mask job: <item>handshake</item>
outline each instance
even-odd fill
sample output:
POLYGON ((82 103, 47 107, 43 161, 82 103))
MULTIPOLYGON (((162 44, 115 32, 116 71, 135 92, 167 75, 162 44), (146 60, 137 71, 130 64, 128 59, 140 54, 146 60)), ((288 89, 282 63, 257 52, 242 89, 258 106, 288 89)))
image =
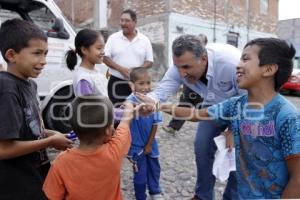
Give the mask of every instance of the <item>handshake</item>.
POLYGON ((139 104, 137 105, 135 109, 138 114, 142 116, 146 116, 152 113, 153 112, 161 111, 171 115, 178 118, 182 120, 194 121, 208 120, 212 120, 209 116, 207 108, 199 109, 198 109, 194 107, 190 108, 186 107, 179 107, 175 104, 169 103, 160 103, 159 101, 140 93, 135 93, 135 95, 137 99, 139 104))
POLYGON ((171 114, 172 108, 176 107, 176 105, 173 105, 169 103, 165 103, 161 104, 159 100, 156 100, 148 96, 141 93, 135 93, 135 95, 139 103, 136 109, 140 115, 145 116, 149 115, 150 113, 155 112, 162 111, 171 114))
POLYGON ((154 112, 161 111, 167 112, 171 108, 171 104, 160 104, 160 101, 154 99, 141 93, 137 93, 137 91, 134 96, 131 96, 131 99, 129 99, 119 107, 114 109, 114 113, 115 119, 116 121, 120 121, 122 117, 124 110, 126 110, 126 108, 125 104, 132 104, 134 116, 147 116, 154 112))

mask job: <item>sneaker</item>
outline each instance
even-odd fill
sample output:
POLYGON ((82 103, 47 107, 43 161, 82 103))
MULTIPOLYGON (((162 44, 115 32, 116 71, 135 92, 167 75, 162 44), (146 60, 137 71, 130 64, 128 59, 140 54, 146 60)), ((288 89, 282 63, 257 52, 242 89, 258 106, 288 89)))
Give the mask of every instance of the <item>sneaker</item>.
POLYGON ((164 126, 162 127, 164 131, 171 134, 175 134, 176 132, 177 131, 173 128, 169 126, 164 126))
POLYGON ((150 195, 151 199, 152 200, 164 200, 163 196, 160 192, 159 194, 150 195))

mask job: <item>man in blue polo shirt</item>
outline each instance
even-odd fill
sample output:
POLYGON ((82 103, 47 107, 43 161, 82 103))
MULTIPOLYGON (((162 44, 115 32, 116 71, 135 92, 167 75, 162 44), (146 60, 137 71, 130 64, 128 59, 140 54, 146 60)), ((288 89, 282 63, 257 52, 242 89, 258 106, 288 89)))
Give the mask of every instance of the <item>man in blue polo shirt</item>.
MULTIPOLYGON (((154 98, 163 102, 176 93, 182 83, 199 94, 204 99, 202 106, 208 106, 222 101, 230 97, 239 95, 242 91, 239 90, 236 82, 236 66, 239 61, 241 53, 238 49, 230 45, 213 43, 209 44, 205 47, 197 37, 192 35, 182 35, 175 39, 172 46, 174 66, 170 67, 156 88, 150 95, 154 98)), ((226 127, 219 125, 212 121, 200 121, 198 127, 194 145, 197 169, 197 180, 195 188, 195 196, 191 199, 195 200, 200 199, 213 199, 213 195, 215 179, 212 173, 212 169, 216 147, 212 139, 221 133, 226 127)), ((227 186, 223 195, 223 199, 237 199, 236 188, 236 182, 235 173, 232 172, 228 180, 227 186)))

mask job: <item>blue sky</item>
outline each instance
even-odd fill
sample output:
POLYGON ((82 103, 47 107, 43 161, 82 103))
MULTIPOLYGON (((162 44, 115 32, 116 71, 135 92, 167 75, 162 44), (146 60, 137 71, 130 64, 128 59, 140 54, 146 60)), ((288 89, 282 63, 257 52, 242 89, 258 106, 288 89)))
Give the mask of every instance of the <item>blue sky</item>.
POLYGON ((300 18, 300 0, 279 0, 279 20, 289 19, 294 18, 300 18))

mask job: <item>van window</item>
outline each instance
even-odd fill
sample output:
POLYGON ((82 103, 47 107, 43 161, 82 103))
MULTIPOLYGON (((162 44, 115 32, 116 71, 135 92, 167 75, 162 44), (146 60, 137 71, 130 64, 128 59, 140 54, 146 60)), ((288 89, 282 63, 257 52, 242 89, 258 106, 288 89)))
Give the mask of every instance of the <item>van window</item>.
POLYGON ((8 19, 16 18, 20 18, 32 21, 34 23, 42 29, 50 37, 54 37, 58 38, 67 39, 69 38, 69 35, 64 28, 63 23, 61 20, 61 25, 59 31, 63 33, 56 34, 55 25, 58 20, 50 10, 43 4, 39 2, 31 1, 33 2, 27 2, 24 4, 18 4, 11 6, 13 5, 6 6, 10 3, 1 2, 0 9, 0 22, 2 22, 8 19))
POLYGON ((28 12, 29 17, 30 17, 35 24, 39 26, 42 30, 47 31, 51 29, 52 29, 53 24, 55 19, 55 17, 51 11, 42 4, 36 2, 36 4, 40 4, 40 6, 37 6, 36 9, 28 12))

